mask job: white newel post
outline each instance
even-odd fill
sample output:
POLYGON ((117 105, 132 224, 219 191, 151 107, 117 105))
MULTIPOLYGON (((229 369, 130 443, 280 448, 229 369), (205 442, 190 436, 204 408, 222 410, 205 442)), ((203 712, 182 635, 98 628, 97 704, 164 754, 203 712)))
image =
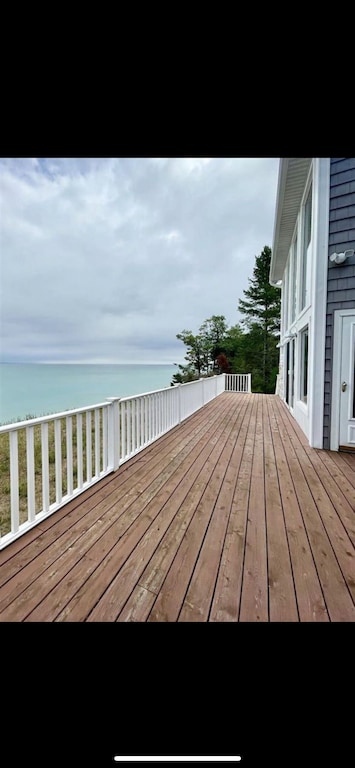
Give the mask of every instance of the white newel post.
POLYGON ((251 374, 248 374, 248 392, 251 393, 251 374))
POLYGON ((106 398, 110 405, 108 411, 108 465, 113 467, 114 471, 118 469, 120 462, 120 399, 119 397, 113 397, 111 398, 106 398))

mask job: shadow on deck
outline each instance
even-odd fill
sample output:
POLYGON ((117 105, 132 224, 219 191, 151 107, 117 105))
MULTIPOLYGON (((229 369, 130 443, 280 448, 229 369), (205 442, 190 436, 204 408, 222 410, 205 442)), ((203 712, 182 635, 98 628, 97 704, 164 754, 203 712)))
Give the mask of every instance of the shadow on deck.
POLYGON ((313 449, 278 396, 224 393, 111 474, 0 552, 0 621, 153 621, 158 622, 355 621, 355 456, 313 449))

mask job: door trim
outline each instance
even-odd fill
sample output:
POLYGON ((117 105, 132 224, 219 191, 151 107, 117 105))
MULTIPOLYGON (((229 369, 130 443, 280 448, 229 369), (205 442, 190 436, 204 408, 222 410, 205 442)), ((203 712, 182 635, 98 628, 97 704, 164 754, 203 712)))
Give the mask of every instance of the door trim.
POLYGON ((351 316, 355 316, 355 308, 350 309, 338 310, 334 310, 333 343, 333 355, 332 378, 331 416, 330 445, 330 450, 339 451, 340 416, 340 394, 341 364, 342 342, 342 321, 344 317, 351 316))

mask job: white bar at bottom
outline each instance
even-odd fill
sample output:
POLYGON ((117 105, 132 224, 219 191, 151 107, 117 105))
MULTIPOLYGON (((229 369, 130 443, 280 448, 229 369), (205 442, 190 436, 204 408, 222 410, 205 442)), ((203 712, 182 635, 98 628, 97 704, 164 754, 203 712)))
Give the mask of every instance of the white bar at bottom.
POLYGON ((118 762, 173 762, 177 761, 190 762, 235 762, 241 760, 241 756, 164 756, 146 756, 148 757, 140 756, 115 756, 114 760, 118 762))

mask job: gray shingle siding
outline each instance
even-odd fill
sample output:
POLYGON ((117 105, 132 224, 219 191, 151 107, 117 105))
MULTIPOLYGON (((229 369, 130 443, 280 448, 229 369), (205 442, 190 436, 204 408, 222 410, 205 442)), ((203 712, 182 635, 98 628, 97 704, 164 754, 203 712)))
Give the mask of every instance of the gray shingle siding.
MULTIPOLYGON (((339 252, 348 249, 355 248, 355 158, 331 158, 330 165, 330 193, 329 242, 328 257, 335 251, 339 252)), ((326 323, 325 368, 324 414, 323 431, 323 448, 330 449, 330 424, 333 346, 333 329, 334 311, 340 309, 355 309, 355 255, 347 260, 344 264, 338 265, 328 262, 327 308, 326 323)))
POLYGON ((355 193, 342 193, 341 188, 336 188, 331 189, 334 195, 330 200, 330 212, 331 212, 340 208, 344 208, 348 206, 351 206, 355 204, 355 193), (335 193, 339 193, 339 196, 335 194, 335 193))
MULTIPOLYGON (((344 230, 339 232, 333 233, 329 235, 329 245, 335 245, 344 246, 344 249, 351 248, 355 247, 355 229, 350 229, 347 231, 344 230)), ((337 250, 341 250, 341 248, 337 248, 337 250)))
POLYGON ((344 213, 350 209, 346 208, 348 209, 339 209, 342 214, 342 218, 337 221, 331 221, 329 227, 329 233, 333 234, 346 231, 355 229, 355 217, 351 217, 347 214, 344 213), (346 216, 346 218, 343 217, 346 216))
MULTIPOLYGON (((332 188, 331 191, 335 199, 340 196, 345 195, 347 199, 346 201, 347 202, 343 201, 342 205, 346 205, 353 201, 353 197, 354 197, 353 193, 355 192, 355 181, 346 183, 342 183, 332 188)), ((336 203, 333 207, 337 207, 336 203)))
MULTIPOLYGON (((350 205, 346 207, 340 207, 337 209, 330 211, 330 222, 338 221, 340 219, 344 220, 344 218, 350 217, 355 218, 355 203, 354 205, 350 205)), ((337 231, 331 229, 329 231, 337 231)), ((343 198, 339 198, 340 201, 343 198)))

